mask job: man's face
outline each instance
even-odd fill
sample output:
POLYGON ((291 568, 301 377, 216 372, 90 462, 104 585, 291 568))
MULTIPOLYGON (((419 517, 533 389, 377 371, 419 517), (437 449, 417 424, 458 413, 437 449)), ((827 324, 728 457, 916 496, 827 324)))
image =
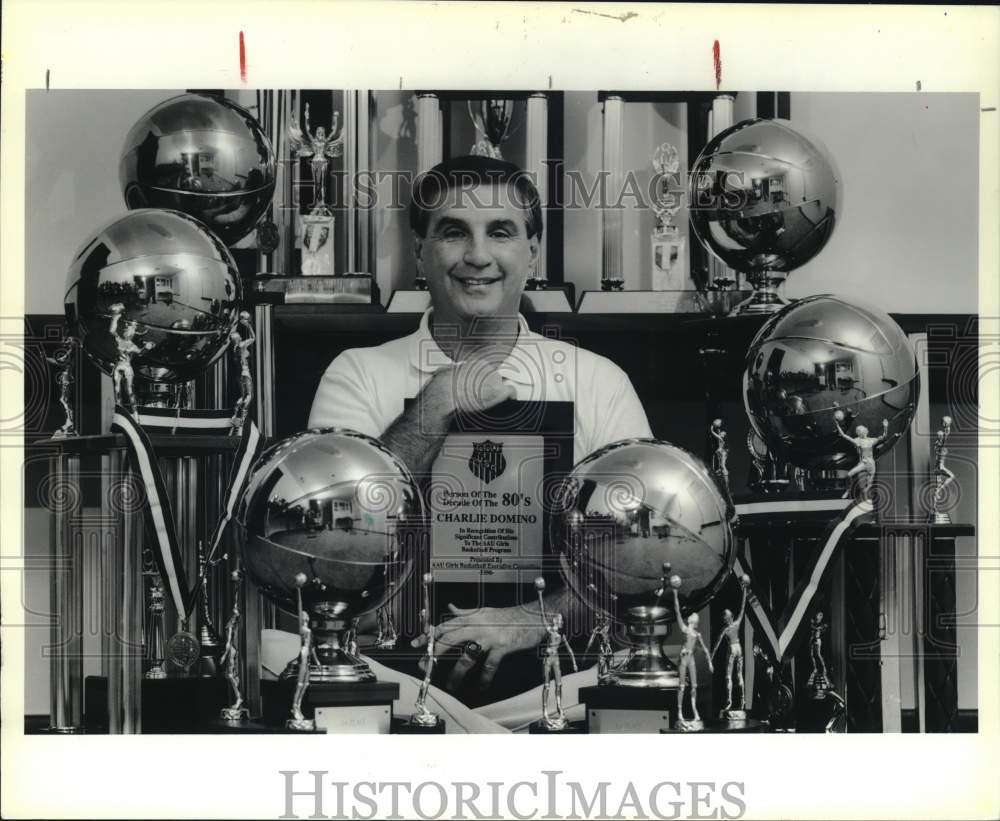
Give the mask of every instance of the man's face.
POLYGON ((436 315, 442 321, 469 322, 476 317, 516 316, 528 273, 537 259, 539 247, 537 238, 527 238, 525 210, 521 208, 507 186, 480 185, 450 189, 440 206, 432 212, 425 238, 415 238, 415 251, 426 278, 436 315))

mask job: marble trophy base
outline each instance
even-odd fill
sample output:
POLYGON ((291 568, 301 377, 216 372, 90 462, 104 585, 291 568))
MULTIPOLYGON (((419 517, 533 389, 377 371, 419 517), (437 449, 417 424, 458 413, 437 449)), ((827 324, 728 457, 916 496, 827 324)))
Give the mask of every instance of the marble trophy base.
POLYGON ((661 734, 696 732, 707 734, 732 733, 760 733, 769 731, 768 725, 764 722, 753 719, 747 719, 743 721, 728 721, 721 719, 708 719, 702 721, 700 729, 673 727, 661 730, 661 734))
MULTIPOLYGON (((316 729, 334 733, 371 734, 388 734, 391 728, 392 704, 399 694, 398 683, 373 681, 361 682, 311 682, 305 693, 301 707, 304 717, 314 721, 316 729)), ((262 681, 263 719, 271 725, 284 726, 289 717, 297 681, 290 678, 282 678, 276 681, 262 681)))
POLYGON ((673 725, 673 729, 683 732, 696 732, 703 731, 705 727, 704 721, 701 719, 678 718, 673 725))
POLYGON ((391 724, 391 734, 416 735, 441 735, 446 734, 446 721, 440 718, 433 724, 422 724, 414 721, 415 715, 408 718, 398 717, 393 718, 391 724))
MULTIPOLYGON (((377 679, 367 664, 359 658, 350 654, 339 648, 335 648, 323 653, 320 664, 310 663, 310 683, 356 683, 373 682, 377 679)), ((298 673, 298 659, 293 659, 285 668, 281 674, 281 679, 297 679, 298 673)))
POLYGON ((599 685, 580 688, 579 699, 585 705, 588 732, 592 734, 646 733, 654 734, 671 727, 673 719, 677 716, 678 692, 677 687, 627 687, 612 685, 599 685))

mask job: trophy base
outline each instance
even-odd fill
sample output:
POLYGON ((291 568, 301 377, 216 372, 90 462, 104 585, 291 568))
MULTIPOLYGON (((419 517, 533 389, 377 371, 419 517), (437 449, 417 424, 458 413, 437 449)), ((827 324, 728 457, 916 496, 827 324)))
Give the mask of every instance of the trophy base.
POLYGON ((761 284, 754 291, 751 296, 734 307, 730 313, 733 317, 771 314, 777 312, 790 303, 777 292, 777 285, 784 281, 784 276, 778 277, 765 278, 761 284))
POLYGON ((583 721, 572 722, 565 719, 541 719, 529 725, 529 734, 549 734, 553 735, 576 734, 587 734, 587 723, 583 721))
POLYGON ((234 708, 228 707, 222 709, 220 712, 220 719, 225 721, 236 722, 249 719, 249 710, 244 707, 234 708))
POLYGON ((60 429, 54 432, 50 438, 50 440, 54 440, 56 441, 69 438, 77 438, 79 435, 75 429, 65 430, 60 429))
POLYGON ((582 295, 576 311, 582 314, 659 314, 672 313, 725 315, 746 293, 739 291, 702 292, 690 288, 689 290, 616 290, 586 291, 582 295))
POLYGON ((610 685, 599 685, 580 688, 579 699, 585 705, 588 733, 595 734, 647 733, 654 734, 671 727, 672 718, 677 714, 677 688, 633 687, 623 687, 610 685))
POLYGON ((705 730, 705 723, 700 719, 693 719, 679 718, 674 724, 674 729, 683 732, 699 732, 705 730))
MULTIPOLYGON (((635 653, 621 665, 611 670, 601 681, 601 686, 616 687, 641 688, 675 689, 679 687, 679 677, 676 667, 672 661, 657 651, 654 642, 653 649, 635 653)), ((640 635, 636 634, 637 641, 640 635)))
POLYGON ((310 719, 288 719, 285 723, 285 727, 290 730, 306 732, 315 732, 317 728, 314 720, 310 719))
MULTIPOLYGON (((190 676, 162 679, 142 679, 140 701, 141 706, 140 725, 142 734, 186 733, 201 732, 204 727, 219 719, 220 711, 231 701, 231 692, 227 681, 222 678, 213 679, 190 676)), ((84 683, 84 723, 88 733, 109 733, 108 708, 108 679, 100 676, 87 676, 84 683)))
POLYGON ((928 521, 934 524, 953 524, 952 519, 948 513, 944 512, 940 512, 934 514, 929 517, 928 521))
MULTIPOLYGON (((318 683, 363 683, 376 681, 375 675, 364 661, 339 649, 330 654, 330 658, 321 664, 310 664, 309 675, 310 685, 318 683)), ((298 659, 293 659, 285 668, 279 677, 283 680, 297 679, 299 666, 298 659)))
POLYGON ((747 714, 745 710, 733 710, 724 710, 720 712, 720 718, 729 722, 735 722, 746 721, 747 717, 747 714))
MULTIPOLYGON (((332 733, 375 734, 389 734, 391 726, 392 705, 399 695, 399 684, 375 681, 357 682, 319 682, 311 681, 303 697, 301 708, 304 717, 314 719, 317 728, 332 733)), ((276 681, 261 681, 264 720, 274 725, 283 725, 292 703, 297 683, 294 678, 282 678, 276 681)))
POLYGON ((442 734, 446 734, 446 722, 438 717, 434 716, 436 720, 434 724, 419 724, 414 721, 419 716, 415 715, 408 718, 393 718, 391 724, 391 734, 433 735, 442 734))
POLYGON ((155 667, 144 673, 143 677, 147 680, 161 680, 167 678, 167 673, 161 668, 155 667))

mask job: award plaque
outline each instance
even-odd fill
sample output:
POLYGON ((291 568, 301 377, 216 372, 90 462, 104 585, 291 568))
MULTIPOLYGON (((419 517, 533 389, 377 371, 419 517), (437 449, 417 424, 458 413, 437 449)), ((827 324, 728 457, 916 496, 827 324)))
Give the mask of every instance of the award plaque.
POLYGON ((573 466, 573 405, 569 402, 519 402, 510 400, 484 413, 458 419, 443 444, 431 472, 428 498, 430 509, 430 570, 441 582, 528 584, 543 571, 544 546, 548 536, 548 511, 544 500, 552 498, 553 487, 573 466))

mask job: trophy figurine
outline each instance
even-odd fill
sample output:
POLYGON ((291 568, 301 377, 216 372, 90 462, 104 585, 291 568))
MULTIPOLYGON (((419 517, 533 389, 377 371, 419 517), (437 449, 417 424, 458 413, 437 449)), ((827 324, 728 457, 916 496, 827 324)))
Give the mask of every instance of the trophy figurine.
POLYGON ((340 113, 334 111, 329 132, 322 126, 318 126, 314 131, 310 131, 310 108, 308 102, 304 108, 305 129, 304 133, 295 122, 290 123, 288 130, 291 151, 297 158, 311 158, 311 166, 314 190, 314 200, 312 213, 327 212, 326 195, 327 172, 330 160, 343 155, 343 134, 338 128, 340 113))
POLYGON ((344 645, 346 652, 352 656, 357 656, 359 651, 358 636, 358 626, 361 619, 357 617, 352 619, 349 627, 344 636, 344 645))
POLYGON ((722 422, 721 418, 715 418, 711 424, 710 433, 716 441, 716 446, 712 456, 712 470, 727 497, 731 499, 731 492, 728 468, 728 447, 726 439, 727 435, 722 428, 722 422))
POLYGON ((712 651, 712 659, 716 655, 725 638, 728 642, 728 650, 726 670, 726 700, 719 717, 734 722, 746 720, 744 678, 744 664, 740 633, 748 598, 749 578, 745 573, 741 578, 742 599, 738 616, 734 619, 732 611, 726 608, 722 614, 723 628, 712 651), (733 703, 734 675, 739 692, 739 697, 734 707, 733 703))
POLYGON ((470 154, 503 160, 499 146, 508 139, 513 110, 513 101, 505 99, 487 99, 479 102, 474 110, 472 101, 468 103, 469 114, 475 128, 482 136, 471 148, 470 154))
POLYGON ((606 616, 600 615, 598 618, 584 651, 585 654, 589 652, 595 641, 597 641, 597 662, 598 682, 602 681, 611 673, 614 651, 610 638, 610 619, 606 616))
POLYGON ((124 309, 123 303, 116 303, 111 306, 111 318, 109 330, 115 341, 117 349, 117 358, 112 371, 115 403, 134 413, 135 408, 134 385, 134 371, 131 360, 134 355, 153 347, 153 343, 147 342, 140 346, 133 341, 138 334, 136 321, 126 321, 119 330, 124 309))
POLYGON ((948 513, 940 510, 947 497, 946 489, 955 480, 955 474, 946 466, 945 461, 948 454, 947 441, 951 433, 952 418, 945 415, 942 419, 942 427, 937 433, 934 448, 934 470, 933 474, 934 482, 933 508, 930 520, 937 524, 951 524, 951 518, 948 513))
POLYGON ((209 611, 207 588, 207 574, 209 569, 217 564, 221 559, 216 560, 210 563, 206 561, 204 543, 199 540, 197 553, 198 559, 199 583, 199 622, 200 668, 203 675, 210 677, 216 676, 221 663, 222 645, 209 611))
POLYGON ((239 600, 241 575, 239 570, 231 572, 233 607, 226 625, 226 638, 225 649, 220 661, 223 666, 225 676, 231 689, 233 701, 231 705, 222 709, 219 716, 224 720, 236 722, 249 718, 249 711, 244 705, 244 700, 240 691, 239 670, 238 632, 240 619, 239 600))
POLYGON ((858 425, 855 429, 855 437, 848 436, 841 427, 841 423, 844 419, 844 412, 839 409, 834 412, 834 420, 839 436, 852 444, 856 450, 859 457, 859 463, 849 470, 847 475, 848 487, 844 494, 843 498, 849 498, 851 494, 851 481, 857 476, 857 485, 861 503, 871 506, 871 488, 875 475, 875 465, 874 448, 889 437, 889 423, 887 419, 883 419, 883 434, 878 437, 870 437, 868 429, 863 425, 858 425))
POLYGON ((563 618, 561 613, 555 613, 550 618, 546 615, 543 596, 546 581, 541 577, 537 577, 534 582, 540 605, 542 622, 546 632, 545 644, 543 652, 542 716, 538 724, 546 729, 557 731, 565 730, 569 725, 562 706, 562 683, 559 654, 560 647, 564 644, 570 656, 574 671, 578 671, 576 660, 568 641, 562 631, 563 618), (551 715, 548 709, 550 683, 554 685, 556 713, 551 715))
POLYGON ((65 415, 64 423, 53 434, 51 439, 55 440, 78 436, 75 426, 75 415, 70 401, 71 387, 74 381, 72 374, 73 361, 72 356, 74 349, 79 343, 75 337, 69 336, 64 339, 63 346, 51 357, 45 357, 47 362, 59 369, 56 378, 56 383, 60 388, 60 396, 59 401, 63 408, 65 415))
POLYGON ((291 716, 286 722, 286 727, 291 730, 304 731, 315 731, 315 720, 305 718, 302 709, 302 702, 309 685, 309 675, 310 661, 319 663, 312 645, 312 635, 309 623, 309 614, 303 609, 301 590, 307 580, 305 573, 298 573, 295 580, 298 593, 298 603, 299 633, 301 642, 298 656, 297 677, 291 709, 291 716))
POLYGON ((711 657, 698 629, 699 617, 697 613, 691 613, 685 623, 682 615, 677 591, 681 585, 681 578, 675 574, 669 581, 673 590, 675 612, 678 625, 684 638, 684 642, 680 652, 678 664, 679 685, 678 698, 678 716, 676 727, 683 730, 701 730, 704 726, 697 708, 697 674, 694 653, 699 645, 707 657, 710 671, 714 671, 711 657), (690 681, 693 719, 687 719, 684 714, 684 695, 690 681))
POLYGON ((677 149, 669 143, 663 143, 654 150, 652 164, 655 171, 656 191, 652 206, 656 217, 656 223, 651 236, 652 291, 673 291, 688 290, 685 250, 685 239, 672 220, 681 207, 682 188, 679 177, 680 161, 677 149))
POLYGON ((436 660, 435 651, 436 632, 430 617, 430 586, 433 580, 432 573, 424 573, 423 578, 423 590, 424 606, 421 612, 424 631, 427 637, 426 653, 424 658, 425 672, 414 707, 415 708, 410 720, 411 724, 423 727, 436 727, 440 719, 438 715, 430 711, 426 705, 426 700, 429 689, 436 660))
POLYGON ((818 611, 813 617, 810 624, 810 654, 813 668, 805 685, 810 691, 812 699, 823 699, 828 691, 832 690, 832 685, 827 675, 827 669, 822 654, 822 639, 824 634, 830 627, 824 623, 824 615, 822 611, 818 611))
POLYGON ((167 675, 164 666, 165 654, 163 629, 164 597, 164 588, 159 574, 152 570, 142 572, 151 578, 151 583, 149 591, 148 619, 145 632, 146 658, 150 663, 150 667, 144 674, 145 679, 165 679, 167 675))
POLYGON ((240 311, 239 316, 239 327, 230 334, 230 343, 240 367, 240 397, 236 404, 231 422, 230 435, 240 436, 242 431, 253 396, 253 381, 249 361, 249 351, 256 339, 250 320, 250 314, 246 311, 240 311), (240 333, 239 328, 243 328, 244 333, 240 333))

